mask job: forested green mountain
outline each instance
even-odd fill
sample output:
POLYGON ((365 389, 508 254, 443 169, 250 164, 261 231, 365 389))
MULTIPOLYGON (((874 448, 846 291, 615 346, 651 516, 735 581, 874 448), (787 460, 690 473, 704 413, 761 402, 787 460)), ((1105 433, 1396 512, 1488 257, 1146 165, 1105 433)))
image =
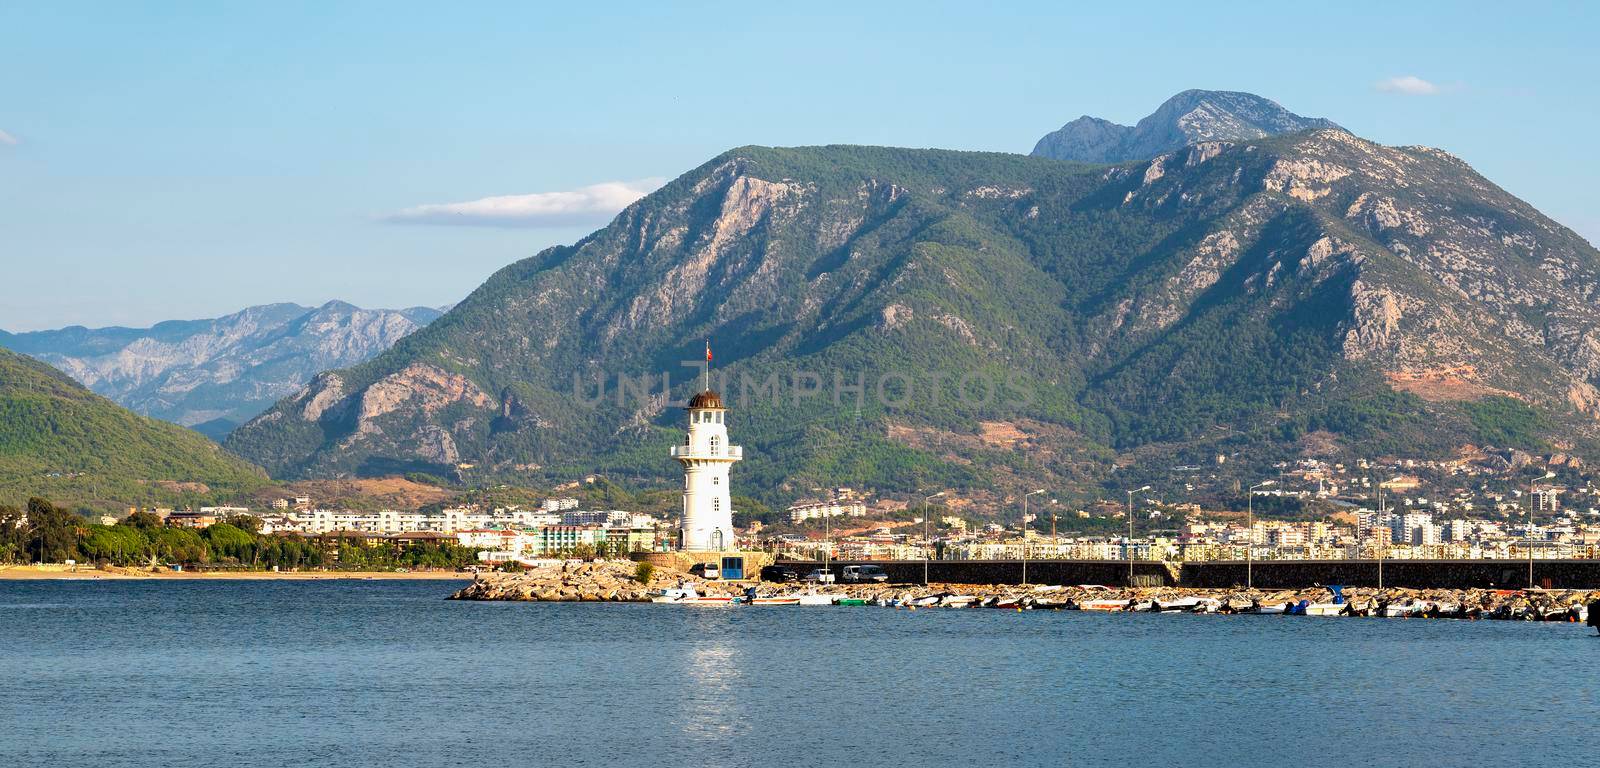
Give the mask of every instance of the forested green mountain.
POLYGON ((106 510, 137 502, 203 502, 264 484, 268 480, 261 470, 225 452, 216 443, 193 431, 133 413, 92 392, 44 363, 0 348, 0 503, 22 504, 29 496, 48 496, 72 505, 86 504, 106 510))
POLYGON ((1202 142, 1143 161, 1101 167, 1019 155, 848 146, 735 149, 678 178, 578 244, 550 249, 503 269, 449 313, 365 365, 326 373, 232 435, 227 447, 279 474, 316 477, 421 470, 536 482, 598 471, 676 483, 667 448, 681 437, 681 402, 699 382, 684 366, 711 339, 735 438, 747 448, 736 474, 742 490, 768 499, 830 483, 891 489, 1087 482, 1107 478, 1119 456, 1186 462, 1221 450, 1281 458, 1303 451, 1445 453, 1464 443, 1589 450, 1600 405, 1600 253, 1441 150, 1377 145, 1333 128, 1238 142, 1202 142), (651 375, 658 394, 662 371, 671 374, 671 398, 617 397, 617 376, 651 375), (782 402, 765 395, 775 375, 782 402))

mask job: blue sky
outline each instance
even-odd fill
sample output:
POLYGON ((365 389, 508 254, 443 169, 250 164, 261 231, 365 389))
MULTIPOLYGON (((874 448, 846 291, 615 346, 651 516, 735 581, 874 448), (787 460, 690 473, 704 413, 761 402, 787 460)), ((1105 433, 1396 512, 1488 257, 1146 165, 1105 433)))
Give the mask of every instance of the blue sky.
POLYGON ((223 314, 256 303, 342 299, 366 306, 438 305, 457 301, 496 269, 549 245, 577 240, 624 200, 735 145, 853 143, 1027 152, 1039 136, 1084 113, 1131 124, 1178 90, 1200 88, 1252 91, 1387 144, 1433 144, 1461 156, 1494 181, 1594 240, 1600 242, 1600 155, 1593 147, 1600 114, 1600 58, 1593 38, 1600 12, 1580 4, 1514 8, 1507 4, 1174 4, 1168 7, 1017 3, 981 10, 961 4, 649 4, 541 6, 523 3, 33 3, 0 3, 0 328, 15 331, 71 325, 131 325, 223 314), (1378 84, 1407 76, 1424 82, 1386 90, 1378 84))

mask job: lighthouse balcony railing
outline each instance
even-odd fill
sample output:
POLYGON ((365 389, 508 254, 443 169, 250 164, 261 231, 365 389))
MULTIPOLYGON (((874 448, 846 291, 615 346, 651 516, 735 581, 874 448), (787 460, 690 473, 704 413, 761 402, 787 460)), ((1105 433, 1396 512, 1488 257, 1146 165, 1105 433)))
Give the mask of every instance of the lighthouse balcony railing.
POLYGON ((685 445, 676 445, 671 448, 671 458, 718 458, 742 460, 742 446, 726 446, 714 451, 708 448, 685 445))

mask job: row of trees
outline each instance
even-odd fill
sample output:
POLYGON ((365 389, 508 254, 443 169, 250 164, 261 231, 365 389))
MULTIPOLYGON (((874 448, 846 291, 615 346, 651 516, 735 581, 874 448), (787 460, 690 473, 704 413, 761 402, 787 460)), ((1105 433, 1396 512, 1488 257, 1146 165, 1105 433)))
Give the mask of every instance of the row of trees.
POLYGON ((31 498, 24 509, 0 504, 0 562, 22 563, 33 562, 58 563, 72 560, 125 566, 166 564, 195 565, 210 564, 234 567, 287 569, 331 567, 362 569, 406 567, 454 568, 476 563, 476 550, 452 544, 371 545, 359 540, 340 541, 336 557, 317 542, 293 535, 260 534, 260 520, 250 516, 235 516, 201 530, 167 527, 157 515, 139 511, 112 525, 95 524, 42 498, 31 498))

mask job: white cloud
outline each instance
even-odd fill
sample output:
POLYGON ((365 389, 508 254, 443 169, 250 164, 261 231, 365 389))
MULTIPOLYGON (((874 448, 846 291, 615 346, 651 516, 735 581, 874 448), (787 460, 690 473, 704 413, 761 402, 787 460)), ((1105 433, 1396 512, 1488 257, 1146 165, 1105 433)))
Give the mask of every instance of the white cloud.
POLYGON ((1379 92, 1407 95, 1431 95, 1439 93, 1441 89, 1438 85, 1413 75, 1406 75, 1379 80, 1374 86, 1379 92))
POLYGON ((464 202, 419 205, 384 216, 383 220, 394 223, 507 227, 551 227, 603 223, 627 206, 664 184, 665 179, 649 178, 640 180, 605 182, 572 190, 488 197, 464 202))
POLYGON ((19 139, 3 130, 0 130, 0 145, 15 146, 21 143, 19 139))

